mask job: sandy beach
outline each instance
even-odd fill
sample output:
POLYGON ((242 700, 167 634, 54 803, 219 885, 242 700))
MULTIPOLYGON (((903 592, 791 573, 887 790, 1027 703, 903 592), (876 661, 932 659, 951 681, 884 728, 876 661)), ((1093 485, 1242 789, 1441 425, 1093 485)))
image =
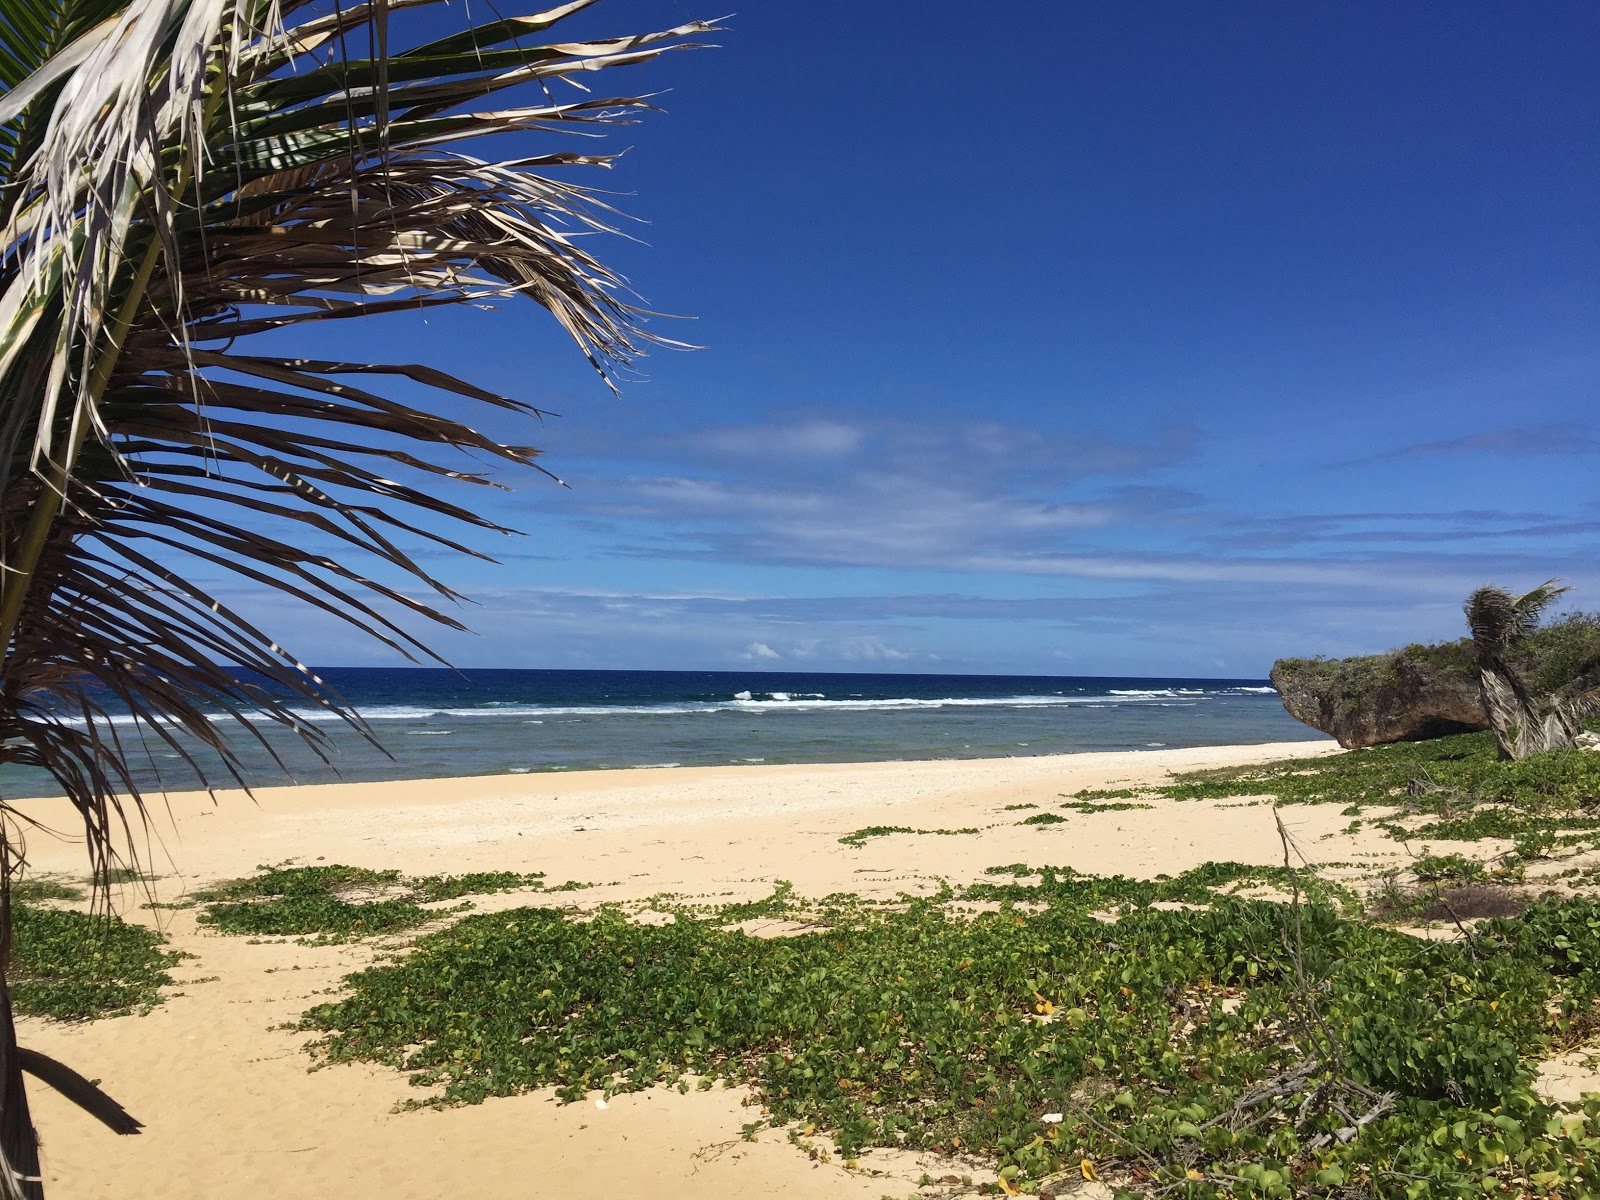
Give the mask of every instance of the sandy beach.
MULTIPOLYGON (((1023 827, 1005 805, 1050 804, 1080 789, 1162 781, 1171 771, 1329 752, 1332 742, 990 760, 618 771, 264 789, 255 796, 182 794, 154 806, 148 862, 161 900, 286 859, 440 874, 479 870, 544 871, 550 886, 571 880, 600 885, 574 894, 483 896, 477 907, 635 901, 663 892, 720 900, 762 897, 782 878, 809 896, 844 890, 880 897, 974 880, 989 866, 1022 861, 1149 878, 1218 859, 1274 864, 1283 854, 1270 807, 1245 800, 1154 803, 1152 810, 1071 814, 1063 824, 1023 827), (969 836, 894 835, 849 848, 838 838, 867 825, 981 829, 969 836)), ((96 1078, 147 1126, 142 1135, 119 1139, 42 1087, 32 1088, 50 1194, 68 1199, 115 1196, 424 1198, 453 1193, 489 1198, 567 1194, 879 1197, 906 1194, 924 1170, 949 1167, 869 1152, 856 1173, 812 1161, 772 1131, 753 1143, 739 1140, 751 1097, 738 1089, 620 1095, 604 1108, 533 1094, 441 1111, 392 1111, 415 1093, 400 1073, 363 1065, 310 1070, 305 1033, 284 1027, 381 952, 368 943, 317 947, 218 935, 196 927, 192 910, 148 910, 142 890, 129 887, 117 899, 128 920, 158 924, 185 954, 166 1002, 150 1013, 71 1026, 24 1019, 20 1039, 96 1078)), ((1311 862, 1381 863, 1402 849, 1376 833, 1341 834, 1349 819, 1331 805, 1284 810, 1294 838, 1311 862)), ((35 832, 28 845, 32 872, 83 875, 81 848, 35 832)), ((32 801, 27 810, 46 824, 70 829, 70 812, 58 801, 32 801)))

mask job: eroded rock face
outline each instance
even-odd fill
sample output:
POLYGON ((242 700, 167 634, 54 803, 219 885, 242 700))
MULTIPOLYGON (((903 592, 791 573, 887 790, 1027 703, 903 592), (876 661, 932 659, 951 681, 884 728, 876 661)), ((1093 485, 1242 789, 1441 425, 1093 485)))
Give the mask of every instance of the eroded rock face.
POLYGON ((1469 644, 1453 643, 1441 646, 1414 646, 1381 655, 1344 659, 1283 659, 1273 665, 1270 677, 1290 715, 1335 737, 1345 749, 1402 741, 1418 741, 1488 728, 1469 644))

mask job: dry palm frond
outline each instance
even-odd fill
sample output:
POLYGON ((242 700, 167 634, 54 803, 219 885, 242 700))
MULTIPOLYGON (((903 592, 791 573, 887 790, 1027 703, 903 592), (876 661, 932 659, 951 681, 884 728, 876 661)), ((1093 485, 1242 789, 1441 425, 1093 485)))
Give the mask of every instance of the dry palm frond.
MULTIPOLYGON (((581 247, 579 235, 609 230, 612 212, 597 192, 550 176, 551 169, 609 165, 609 157, 564 149, 505 162, 469 156, 465 144, 503 132, 596 133, 651 107, 642 96, 597 98, 576 82, 600 70, 642 63, 714 27, 701 22, 614 40, 551 42, 545 31, 595 0, 499 19, 401 48, 406 13, 442 0, 373 0, 314 14, 305 0, 0 0, 0 384, 0 760, 48 770, 81 814, 90 863, 102 881, 119 855, 136 856, 132 833, 145 812, 123 738, 160 740, 207 786, 242 778, 229 731, 267 747, 262 724, 290 729, 317 750, 325 743, 306 706, 364 725, 318 677, 198 578, 221 573, 329 612, 414 659, 429 653, 404 618, 459 625, 405 583, 454 597, 404 546, 421 541, 475 554, 444 529, 500 527, 440 492, 444 481, 489 485, 484 462, 531 464, 537 451, 477 432, 470 408, 538 417, 536 409, 423 365, 315 360, 252 351, 250 335, 312 323, 523 294, 553 314, 608 382, 657 338, 615 274, 581 247)), ((0 1150, 27 1165, 27 1114, 8 1025, 0 1034, 0 1150)), ((0 982, 7 955, 6 891, 22 855, 19 813, 0 800, 0 982)), ((0 1160, 0 1196, 16 1183, 0 1160)))
POLYGON ((1535 696, 1512 660, 1512 650, 1534 633, 1550 604, 1570 590, 1552 579, 1517 597, 1496 586, 1481 587, 1470 595, 1464 607, 1478 665, 1480 695, 1501 758, 1522 759, 1557 747, 1570 746, 1581 729, 1581 721, 1599 699, 1593 664, 1561 691, 1549 696, 1535 696))
POLYGON ((1538 627, 1544 613, 1553 602, 1572 589, 1557 586, 1558 580, 1552 579, 1517 597, 1497 586, 1486 586, 1473 592, 1463 608, 1475 645, 1482 650, 1502 652, 1531 635, 1538 627))
POLYGON ((474 554, 443 530, 450 524, 499 530, 428 480, 485 484, 484 459, 529 465, 537 451, 479 434, 464 413, 469 403, 537 418, 536 409, 422 365, 313 360, 248 352, 250 335, 302 324, 524 294, 553 314, 608 381, 653 342, 621 279, 581 247, 575 235, 609 229, 610 209, 594 191, 550 177, 549 169, 609 163, 605 156, 564 151, 500 162, 468 156, 464 143, 507 130, 585 131, 627 120, 649 104, 637 97, 597 98, 567 83, 601 69, 643 62, 712 27, 699 21, 642 36, 567 43, 543 41, 546 29, 594 0, 491 22, 399 50, 391 19, 430 0, 386 0, 313 15, 302 3, 255 0, 0 0, 0 23, 11 31, 0 60, 0 318, 0 759, 49 769, 83 814, 94 869, 105 871, 140 808, 113 715, 132 714, 140 735, 163 740, 205 783, 239 781, 226 729, 260 740, 260 718, 295 731, 317 748, 324 738, 300 713, 308 703, 360 724, 314 673, 193 577, 226 572, 329 611, 414 659, 429 653, 398 612, 456 627, 457 622, 398 582, 408 577, 448 600, 455 595, 404 547, 426 541, 474 554), (395 399, 385 384, 421 385, 450 404, 395 399), (533 102, 491 108, 480 103, 529 83, 533 102), (224 780, 210 779, 195 753, 203 745, 219 755, 224 780), (349 55, 359 32, 380 49, 368 59, 349 55))

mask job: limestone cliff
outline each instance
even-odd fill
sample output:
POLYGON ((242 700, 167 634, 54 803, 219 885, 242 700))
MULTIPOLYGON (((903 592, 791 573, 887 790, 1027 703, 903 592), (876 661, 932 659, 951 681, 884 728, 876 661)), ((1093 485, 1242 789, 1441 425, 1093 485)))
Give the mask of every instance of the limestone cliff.
POLYGON ((1393 742, 1422 740, 1488 728, 1469 641, 1433 646, 1415 645, 1380 655, 1343 659, 1282 659, 1274 664, 1270 676, 1288 712, 1298 720, 1332 735, 1347 749, 1393 742))

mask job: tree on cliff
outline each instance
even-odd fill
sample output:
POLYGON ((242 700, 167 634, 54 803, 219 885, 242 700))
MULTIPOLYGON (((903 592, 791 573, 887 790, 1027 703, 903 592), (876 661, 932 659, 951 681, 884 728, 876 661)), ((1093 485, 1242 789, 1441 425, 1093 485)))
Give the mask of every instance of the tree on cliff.
POLYGON ((1517 649, 1536 631, 1545 612, 1556 599, 1570 590, 1551 580, 1516 598, 1502 588, 1487 586, 1472 592, 1464 608, 1473 643, 1482 700, 1502 759, 1523 759, 1548 750, 1572 745, 1582 729, 1582 719, 1600 703, 1600 661, 1588 663, 1553 692, 1537 693, 1528 683, 1515 662, 1517 649))
MULTIPOLYGON (((209 574, 275 590, 335 615, 408 656, 430 656, 404 618, 459 623, 409 591, 408 582, 447 600, 455 594, 401 547, 406 539, 466 551, 449 527, 505 532, 446 494, 456 482, 485 484, 484 461, 529 465, 537 451, 477 433, 469 408, 538 418, 536 409, 423 365, 296 357, 280 339, 253 353, 252 335, 395 311, 524 295, 550 312, 607 380, 652 341, 614 274, 584 250, 577 235, 606 229, 607 208, 591 190, 554 178, 550 169, 609 164, 606 156, 516 144, 517 159, 477 159, 461 149, 469 139, 524 130, 582 134, 650 107, 640 97, 609 98, 577 84, 602 69, 644 62, 712 27, 701 23, 609 40, 551 42, 545 31, 595 0, 441 30, 464 11, 432 0, 360 0, 313 7, 309 0, 0 0, 0 392, 0 761, 47 769, 80 813, 91 868, 103 883, 145 814, 124 754, 149 737, 183 758, 204 784, 242 782, 225 733, 272 721, 317 748, 325 739, 299 714, 307 705, 366 728, 313 673, 226 602, 209 574), (208 780, 197 746, 214 755, 225 778, 208 780), (137 736, 113 725, 114 712, 132 713, 137 736)), ((39 1068, 38 1056, 17 1051, 4 972, 10 941, 10 886, 23 863, 25 817, 0 802, 0 1199, 40 1196, 37 1149, 18 1066, 39 1068)))

